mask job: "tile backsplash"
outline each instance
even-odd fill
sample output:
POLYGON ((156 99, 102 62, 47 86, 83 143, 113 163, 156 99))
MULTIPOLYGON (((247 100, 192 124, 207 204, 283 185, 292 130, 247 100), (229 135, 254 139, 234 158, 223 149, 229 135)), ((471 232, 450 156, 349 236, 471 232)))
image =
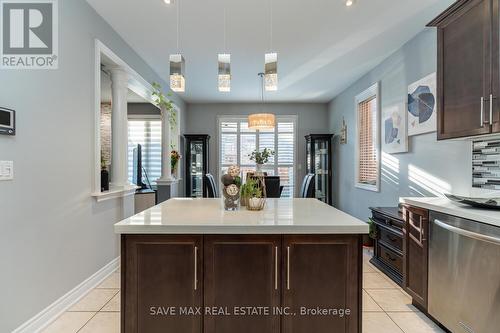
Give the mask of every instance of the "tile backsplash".
POLYGON ((478 188, 492 190, 500 190, 500 138, 492 139, 473 142, 473 154, 472 158, 473 178, 473 187, 478 188))

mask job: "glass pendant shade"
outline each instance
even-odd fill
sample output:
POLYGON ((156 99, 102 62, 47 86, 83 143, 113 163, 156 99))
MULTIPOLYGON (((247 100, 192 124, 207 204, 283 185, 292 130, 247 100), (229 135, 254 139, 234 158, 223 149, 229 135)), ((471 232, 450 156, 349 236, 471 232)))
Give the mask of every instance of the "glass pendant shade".
POLYGON ((231 75, 230 60, 231 54, 218 54, 218 90, 221 92, 230 92, 231 86, 231 75))
POLYGON ((180 54, 172 54, 169 59, 170 61, 170 87, 172 91, 177 92, 185 92, 185 62, 183 56, 180 54))
POLYGON ((278 84, 277 61, 277 53, 266 53, 265 56, 265 73, 264 81, 266 91, 278 91, 278 84))
POLYGON ((252 114, 248 116, 248 127, 249 129, 258 130, 273 129, 275 126, 275 115, 273 114, 264 113, 260 113, 258 114, 252 114))

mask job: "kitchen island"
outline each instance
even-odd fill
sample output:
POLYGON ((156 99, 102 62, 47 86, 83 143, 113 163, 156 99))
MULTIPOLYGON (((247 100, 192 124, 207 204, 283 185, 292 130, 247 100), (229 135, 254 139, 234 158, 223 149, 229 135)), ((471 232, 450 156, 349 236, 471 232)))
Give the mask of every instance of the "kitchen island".
POLYGON ((367 224, 315 199, 268 199, 264 211, 223 211, 221 199, 178 199, 170 200, 116 224, 115 232, 121 235, 121 281, 122 285, 121 332, 230 333, 258 332, 263 333, 285 332, 306 333, 338 332, 361 333, 362 275, 362 253, 361 236, 368 233, 367 224))

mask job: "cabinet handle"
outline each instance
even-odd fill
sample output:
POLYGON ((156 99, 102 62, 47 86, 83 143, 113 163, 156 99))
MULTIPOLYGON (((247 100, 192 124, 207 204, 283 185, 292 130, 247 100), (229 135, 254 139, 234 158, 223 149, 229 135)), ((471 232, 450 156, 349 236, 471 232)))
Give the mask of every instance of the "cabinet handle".
POLYGON ((480 127, 484 127, 484 97, 481 97, 481 112, 480 119, 481 123, 480 127))
POLYGON ((199 247, 195 246, 194 251, 194 289, 196 292, 197 288, 197 284, 198 280, 197 275, 197 262, 198 252, 198 248, 199 247))
POLYGON ((490 94, 490 102, 489 119, 489 124, 492 125, 493 125, 493 96, 494 95, 490 94))
POLYGON ((275 290, 278 290, 278 248, 276 245, 275 250, 275 290))
POLYGON ((290 290, 290 248, 288 245, 287 250, 287 290, 290 290))

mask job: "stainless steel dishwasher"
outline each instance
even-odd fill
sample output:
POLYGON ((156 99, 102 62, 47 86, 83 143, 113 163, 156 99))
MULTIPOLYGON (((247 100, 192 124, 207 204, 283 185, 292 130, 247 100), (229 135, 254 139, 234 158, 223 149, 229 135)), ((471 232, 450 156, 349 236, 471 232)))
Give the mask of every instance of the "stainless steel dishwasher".
POLYGON ((455 333, 500 333, 500 228, 486 224, 459 218, 439 213, 431 212, 430 217, 429 270, 428 295, 429 299, 428 308, 429 313, 448 329, 455 333))

